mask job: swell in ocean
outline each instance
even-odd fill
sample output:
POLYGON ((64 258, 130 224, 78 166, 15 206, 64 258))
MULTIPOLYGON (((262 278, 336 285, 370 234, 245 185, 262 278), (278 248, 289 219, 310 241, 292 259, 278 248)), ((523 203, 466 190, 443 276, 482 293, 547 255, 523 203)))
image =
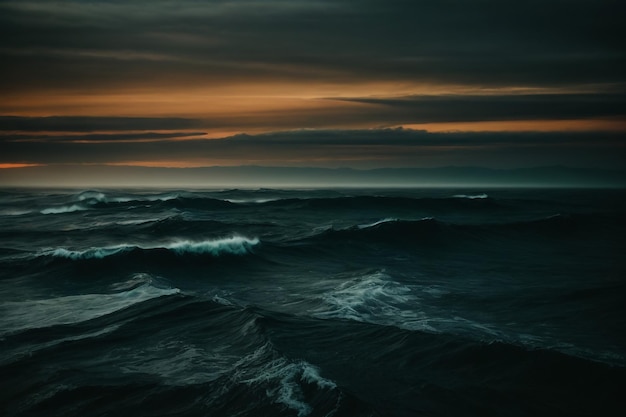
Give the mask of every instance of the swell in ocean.
POLYGON ((0 349, 0 412, 4 415, 211 415, 222 416, 597 415, 619 408, 626 375, 625 311, 626 265, 621 254, 626 246, 626 195, 620 190, 257 190, 148 191, 144 190, 7 190, 0 193, 0 349))

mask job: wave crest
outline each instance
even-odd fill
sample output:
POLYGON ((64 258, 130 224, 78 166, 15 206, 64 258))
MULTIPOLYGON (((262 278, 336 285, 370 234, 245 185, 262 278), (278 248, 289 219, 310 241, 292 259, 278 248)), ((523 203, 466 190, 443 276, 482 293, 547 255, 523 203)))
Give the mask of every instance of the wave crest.
POLYGON ((388 275, 379 271, 344 283, 322 297, 323 305, 318 311, 314 312, 315 317, 327 319, 341 319, 385 325, 389 325, 412 330, 420 330, 435 331, 429 324, 429 319, 423 312, 415 310, 419 301, 410 288, 397 282, 392 281, 388 275))
POLYGON ((79 211, 83 211, 88 210, 88 208, 78 204, 73 204, 71 205, 66 205, 54 207, 51 207, 41 210, 40 213, 45 215, 52 214, 62 214, 74 212, 79 211))
POLYGON ((59 248, 44 252, 43 255, 74 260, 97 259, 101 259, 126 252, 137 251, 167 250, 177 255, 185 255, 187 254, 198 255, 208 254, 213 256, 228 255, 243 255, 249 253, 253 247, 261 241, 257 238, 248 238, 240 236, 232 236, 225 238, 200 241, 180 240, 160 245, 146 246, 126 244, 104 247, 95 247, 82 250, 73 250, 65 248, 59 248))
POLYGON ((480 193, 482 194, 478 194, 468 195, 462 194, 454 195, 453 198, 471 199, 486 199, 490 197, 485 193, 480 193))
POLYGON ((242 255, 250 252, 251 248, 259 243, 259 239, 255 238, 251 239, 239 236, 233 236, 231 237, 197 242, 189 241, 178 241, 166 246, 166 249, 170 249, 178 254, 192 253, 193 254, 210 254, 214 256, 218 256, 224 254, 242 255))

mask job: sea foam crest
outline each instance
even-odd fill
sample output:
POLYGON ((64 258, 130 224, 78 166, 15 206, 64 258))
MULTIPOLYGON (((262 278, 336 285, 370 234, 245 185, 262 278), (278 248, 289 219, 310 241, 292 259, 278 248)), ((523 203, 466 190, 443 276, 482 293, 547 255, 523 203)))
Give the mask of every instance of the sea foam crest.
POLYGON ((91 191, 85 191, 77 195, 76 199, 79 201, 89 201, 102 202, 106 202, 108 201, 107 197, 104 193, 97 191, 93 191, 89 190, 91 191))
POLYGON ((117 254, 134 250, 147 250, 164 249, 169 250, 179 255, 190 254, 209 254, 214 256, 218 256, 226 254, 237 255, 243 255, 250 252, 251 248, 260 242, 258 238, 249 238, 238 236, 232 236, 230 237, 211 240, 199 241, 179 240, 159 245, 149 246, 126 244, 104 247, 95 247, 82 250, 72 250, 64 248, 59 248, 44 252, 43 255, 63 258, 75 260, 90 259, 100 259, 117 254))
POLYGON ((255 238, 251 239, 239 236, 233 236, 231 237, 197 242, 185 240, 174 242, 164 247, 170 249, 178 254, 190 253, 195 254, 210 254, 216 256, 223 254, 229 254, 242 255, 248 253, 252 246, 259 244, 259 239, 255 238))
POLYGON ((469 195, 462 194, 454 195, 453 198, 457 198, 474 199, 485 199, 489 198, 487 194, 483 193, 479 194, 469 195))
MULTIPOLYGON (((256 369, 255 376, 240 381, 248 385, 260 385, 265 387, 266 395, 275 401, 295 411, 299 417, 308 416, 312 411, 312 407, 306 401, 301 384, 308 384, 315 385, 319 389, 333 390, 337 388, 336 384, 332 381, 322 377, 317 367, 305 361, 293 362, 281 356, 268 362, 260 369, 256 369)), ((268 345, 264 345, 240 362, 256 362, 259 357, 267 354, 268 345)))
POLYGON ((430 319, 421 311, 415 309, 419 306, 419 301, 410 288, 394 281, 381 270, 346 282, 322 296, 323 306, 312 312, 314 316, 321 318, 337 318, 384 325, 389 325, 412 330, 419 330, 436 331, 429 324, 430 319))
POLYGON ((88 210, 88 208, 83 206, 79 204, 73 204, 71 205, 66 205, 54 207, 47 208, 40 211, 41 214, 61 214, 88 210))
POLYGON ((84 250, 71 250, 63 248, 59 248, 45 253, 47 255, 75 260, 86 259, 101 259, 121 252, 130 250, 134 248, 133 246, 118 245, 120 246, 96 248, 91 248, 84 250))
POLYGON ((179 192, 174 192, 154 194, 131 194, 112 196, 99 191, 91 190, 87 191, 84 191, 75 196, 74 199, 80 202, 89 204, 104 203, 126 203, 134 201, 141 202, 151 202, 172 200, 183 196, 185 195, 179 192))
POLYGON ((375 227, 382 224, 392 222, 396 222, 400 220, 396 218, 384 218, 386 219, 379 220, 375 222, 369 224, 359 225, 358 226, 359 229, 364 229, 368 228, 375 227))

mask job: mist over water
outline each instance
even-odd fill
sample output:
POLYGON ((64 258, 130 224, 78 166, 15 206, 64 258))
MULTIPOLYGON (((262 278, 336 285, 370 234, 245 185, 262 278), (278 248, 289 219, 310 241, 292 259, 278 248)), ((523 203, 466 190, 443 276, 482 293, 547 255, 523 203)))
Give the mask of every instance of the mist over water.
POLYGON ((626 376, 626 299, 626 194, 623 190, 431 189, 72 190, 13 190, 0 192, 0 415, 131 415, 294 416, 519 415, 603 415, 620 408, 626 376))

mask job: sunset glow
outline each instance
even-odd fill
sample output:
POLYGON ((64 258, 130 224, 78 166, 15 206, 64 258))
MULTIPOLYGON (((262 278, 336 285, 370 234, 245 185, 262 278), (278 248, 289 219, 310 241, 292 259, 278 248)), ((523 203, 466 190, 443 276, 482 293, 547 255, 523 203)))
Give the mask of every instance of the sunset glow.
MULTIPOLYGON (((623 47, 607 34, 624 31, 621 22, 605 15, 601 6, 586 1, 571 7, 569 20, 555 18, 549 28, 532 7, 521 7, 518 18, 495 28, 492 23, 506 15, 502 4, 440 6, 376 0, 361 8, 348 1, 232 2, 176 2, 176 12, 165 1, 140 6, 115 2, 53 2, 29 0, 0 2, 0 24, 7 30, 0 46, 3 66, 0 76, 0 163, 4 169, 60 164, 157 167, 188 167, 260 164, 366 168, 419 167, 440 165, 533 166, 537 164, 619 168, 623 165, 626 107, 623 47), (603 16, 593 36, 578 29, 588 26, 589 16, 603 16)), ((552 4, 542 6, 545 13, 557 11, 552 4)))

